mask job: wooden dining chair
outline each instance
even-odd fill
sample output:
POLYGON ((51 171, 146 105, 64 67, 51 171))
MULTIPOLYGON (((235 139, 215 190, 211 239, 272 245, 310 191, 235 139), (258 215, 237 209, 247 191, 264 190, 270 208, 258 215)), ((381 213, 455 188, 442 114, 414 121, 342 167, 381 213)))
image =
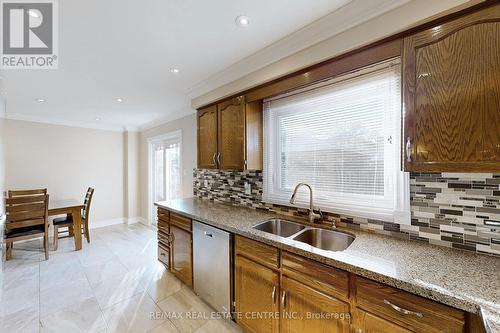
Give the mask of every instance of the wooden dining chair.
POLYGON ((6 222, 5 227, 6 231, 5 235, 6 249, 6 260, 11 260, 13 244, 16 241, 26 240, 36 238, 43 236, 43 240, 45 253, 45 258, 49 259, 48 222, 48 209, 49 195, 46 194, 46 189, 41 190, 8 191, 8 196, 5 200, 6 222))
MULTIPOLYGON (((67 215, 66 217, 57 218, 52 221, 54 228, 54 251, 56 251, 58 247, 58 239, 62 238, 73 237, 73 219, 71 215, 67 215), (59 230, 62 228, 68 228, 65 230, 59 230)), ((88 243, 90 243, 89 224, 89 216, 92 198, 93 197, 94 189, 89 187, 86 193, 84 203, 84 207, 82 211, 82 234, 84 234, 86 239, 88 243)))
POLYGON ((31 189, 27 190, 9 190, 8 193, 8 197, 11 198, 23 196, 43 195, 46 195, 47 193, 47 189, 31 189))

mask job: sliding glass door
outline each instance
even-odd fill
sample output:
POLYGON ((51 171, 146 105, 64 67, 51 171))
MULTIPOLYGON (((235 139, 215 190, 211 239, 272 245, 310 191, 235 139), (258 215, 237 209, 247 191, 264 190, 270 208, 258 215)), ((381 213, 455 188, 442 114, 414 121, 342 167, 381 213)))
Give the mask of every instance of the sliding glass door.
POLYGON ((181 197, 181 140, 180 135, 167 138, 154 140, 150 142, 151 161, 152 162, 151 173, 151 206, 153 210, 152 214, 152 222, 156 224, 156 210, 153 204, 155 202, 175 199, 181 197))

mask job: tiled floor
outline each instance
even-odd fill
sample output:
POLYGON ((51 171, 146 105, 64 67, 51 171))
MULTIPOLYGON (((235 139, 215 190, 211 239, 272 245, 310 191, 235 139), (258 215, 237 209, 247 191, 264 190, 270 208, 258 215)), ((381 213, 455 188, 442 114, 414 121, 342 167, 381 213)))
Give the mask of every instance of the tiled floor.
POLYGON ((212 310, 189 289, 167 271, 157 258, 156 232, 140 224, 130 225, 121 225, 91 230, 91 244, 84 242, 83 250, 74 252, 73 239, 61 239, 57 252, 51 251, 49 260, 45 262, 41 247, 41 240, 15 244, 12 259, 6 263, 0 279, 0 333, 29 332, 132 332, 136 333, 147 332, 161 333, 174 332, 241 332, 235 324, 224 320, 212 319, 212 310))

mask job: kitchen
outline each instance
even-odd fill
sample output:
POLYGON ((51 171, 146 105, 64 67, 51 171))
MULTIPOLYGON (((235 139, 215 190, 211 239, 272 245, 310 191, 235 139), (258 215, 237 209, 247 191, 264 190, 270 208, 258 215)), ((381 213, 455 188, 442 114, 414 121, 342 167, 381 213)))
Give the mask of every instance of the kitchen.
MULTIPOLYGON (((5 210, 0 332, 82 331, 111 332, 500 332, 500 43, 500 5, 495 1, 402 1, 396 5, 379 0, 386 10, 349 28, 341 18, 374 10, 375 3, 343 1, 315 6, 329 14, 269 45, 230 66, 220 60, 221 72, 190 87, 190 112, 150 119, 148 124, 132 127, 138 120, 133 98, 117 93, 111 110, 119 110, 116 123, 130 121, 123 129, 111 129, 110 113, 95 114, 94 126, 58 121, 44 122, 10 111, 22 105, 14 83, 29 74, 3 71, 5 116, 0 125, 3 136, 5 210), (43 226, 34 240, 15 238, 14 228, 26 228, 26 216, 19 213, 21 205, 31 206, 44 204, 43 226), (331 36, 291 52, 288 43, 318 36, 325 28, 331 36), (271 62, 265 55, 290 52, 271 62), (260 56, 267 65, 254 67, 260 56), (60 237, 60 227, 68 233, 60 237)), ((234 15, 230 34, 242 34, 255 43, 252 29, 268 33, 256 3, 247 13, 234 15)), ((41 94, 34 103, 47 112, 65 105, 41 94)), ((182 87, 184 70, 169 64, 164 70, 182 87)), ((312 18, 314 7, 297 0, 297 5, 312 18)), ((172 5, 177 11, 189 7, 188 3, 172 5)))

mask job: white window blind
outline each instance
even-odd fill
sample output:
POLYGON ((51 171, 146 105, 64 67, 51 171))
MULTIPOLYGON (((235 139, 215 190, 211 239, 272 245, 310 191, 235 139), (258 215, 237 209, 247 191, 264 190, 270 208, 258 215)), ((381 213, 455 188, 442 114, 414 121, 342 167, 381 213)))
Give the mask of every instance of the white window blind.
MULTIPOLYGON (((389 219, 394 218, 394 211, 407 209, 400 204, 406 200, 397 199, 398 188, 405 185, 405 177, 399 168, 401 95, 400 86, 400 64, 394 61, 375 66, 322 84, 265 101, 264 184, 264 200, 275 203, 287 203, 296 184, 303 182, 310 184, 314 191, 316 205, 326 210, 369 217, 389 219)), ((305 204, 309 198, 305 190, 298 198, 299 204, 305 204)))

